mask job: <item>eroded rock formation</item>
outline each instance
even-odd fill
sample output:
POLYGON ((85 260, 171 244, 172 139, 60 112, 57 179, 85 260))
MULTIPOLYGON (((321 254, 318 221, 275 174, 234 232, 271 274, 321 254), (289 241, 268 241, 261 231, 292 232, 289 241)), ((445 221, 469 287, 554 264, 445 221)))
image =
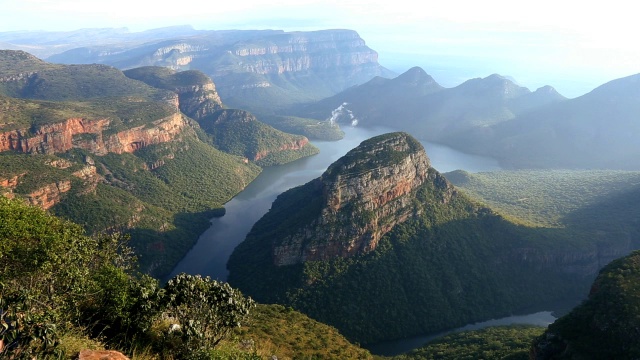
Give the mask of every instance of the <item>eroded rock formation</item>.
POLYGON ((133 152, 145 146, 171 141, 180 133, 187 124, 178 112, 170 116, 155 121, 148 125, 144 125, 120 131, 110 135, 105 135, 104 131, 108 129, 110 124, 109 119, 95 119, 71 118, 59 123, 42 125, 33 130, 27 129, 16 130, 0 133, 0 152, 9 150, 26 153, 52 154, 65 152, 73 148, 81 148, 96 154, 101 155, 112 152, 117 153, 133 152))
MULTIPOLYGON (((324 260, 336 257, 347 257, 375 250, 380 238, 397 224, 403 222, 415 213, 410 194, 426 181, 437 181, 438 175, 429 173, 430 162, 421 144, 405 133, 394 133, 376 137, 364 142, 335 163, 319 178, 315 180, 313 185, 322 197, 322 203, 320 215, 298 229, 292 234, 278 240, 273 247, 273 263, 279 266, 315 260, 324 260)), ((451 185, 444 181, 443 186, 453 191, 451 185)))

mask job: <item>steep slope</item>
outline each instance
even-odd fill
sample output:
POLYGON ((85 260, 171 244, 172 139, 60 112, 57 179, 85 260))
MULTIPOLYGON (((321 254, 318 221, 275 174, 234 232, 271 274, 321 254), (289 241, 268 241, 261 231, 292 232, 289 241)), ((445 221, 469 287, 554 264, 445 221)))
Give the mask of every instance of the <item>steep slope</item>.
POLYGON ((289 32, 266 30, 262 31, 212 31, 189 37, 172 38, 123 49, 117 45, 105 47, 78 49, 52 57, 51 61, 67 63, 100 63, 113 65, 123 69, 151 65, 163 66, 182 70, 197 69, 214 78, 224 102, 230 106, 258 112, 269 112, 290 104, 315 100, 332 95, 351 86, 363 83, 377 75, 391 76, 391 72, 380 66, 377 61, 377 53, 366 46, 364 42, 354 30, 328 30, 308 32, 289 32))
POLYGON ((539 107, 564 100, 565 99, 549 86, 532 92, 497 74, 484 78, 471 79, 456 87, 447 89, 443 88, 420 68, 413 68, 392 80, 376 78, 365 84, 348 90, 314 104, 292 110, 298 115, 319 118, 329 118, 333 110, 343 103, 357 120, 359 126, 384 126, 408 132, 423 139, 438 141, 451 137, 460 132, 486 127, 512 119, 518 115, 539 107))
MULTIPOLYGON (((116 234, 87 236, 80 225, 58 218, 23 202, 0 198, 0 275, 4 286, 0 290, 0 302, 3 312, 0 318, 0 358, 7 359, 25 357, 43 359, 79 359, 78 353, 88 348, 94 349, 115 348, 134 358, 139 357, 141 347, 145 348, 143 356, 149 358, 171 357, 180 358, 191 357, 203 347, 209 348, 206 358, 214 359, 301 358, 371 359, 369 352, 349 342, 334 328, 317 322, 300 313, 278 305, 250 304, 242 316, 235 316, 227 298, 235 303, 248 304, 238 291, 223 284, 197 280, 183 275, 179 279, 202 286, 196 292, 203 295, 202 287, 214 285, 208 289, 218 296, 218 301, 210 298, 198 303, 198 310, 214 306, 219 317, 234 318, 233 323, 224 325, 231 331, 219 344, 198 342, 199 350, 191 340, 183 353, 175 344, 184 340, 183 334, 167 339, 166 306, 162 298, 173 285, 172 295, 189 299, 189 291, 178 289, 175 283, 160 289, 159 283, 152 278, 134 273, 135 261, 132 257, 125 238, 116 234), (34 332, 42 335, 33 339, 34 332), (47 340, 44 346, 40 340, 47 340)), ((214 327, 215 317, 200 318, 202 323, 220 334, 220 327, 214 327)), ((104 352, 87 358, 107 359, 104 352)))
POLYGON ((125 76, 119 70, 109 67, 50 65, 22 52, 2 52, 5 74, 29 73, 29 79, 38 78, 34 84, 8 75, 4 84, 17 85, 5 89, 31 89, 26 94, 74 101, 37 101, 0 96, 0 104, 5 111, 0 113, 0 193, 10 197, 21 197, 34 204, 80 223, 92 233, 108 231, 126 231, 132 235, 134 246, 141 256, 142 270, 161 276, 169 272, 207 226, 210 216, 224 213, 223 204, 240 191, 259 173, 260 169, 241 157, 224 153, 209 144, 209 139, 197 123, 183 115, 179 110, 179 98, 176 93, 154 88, 125 76), (83 83, 90 84, 93 88, 84 92, 74 87, 83 83), (15 61, 16 69, 11 69, 9 61, 15 61))
POLYGON ((471 131, 466 134, 444 139, 450 145, 456 144, 464 150, 496 157, 506 165, 522 167, 590 168, 636 170, 640 169, 640 161, 637 156, 640 151, 636 139, 640 132, 640 126, 636 120, 640 107, 637 101, 640 91, 640 74, 611 81, 580 97, 542 108, 522 115, 510 121, 477 131, 471 131))
POLYGON ((243 110, 229 110, 223 109, 223 105, 212 80, 202 72, 193 70, 178 72, 163 67, 143 67, 125 71, 125 75, 131 78, 139 80, 155 87, 173 91, 178 94, 180 110, 197 121, 201 126, 212 138, 212 142, 218 149, 234 155, 242 156, 263 166, 283 164, 307 156, 315 154, 319 151, 303 136, 287 134, 261 122, 248 112, 243 110))
POLYGON ((305 136, 288 134, 273 128, 259 121, 249 112, 242 110, 226 110, 220 110, 201 120, 202 128, 212 136, 213 143, 218 149, 234 155, 242 156, 254 162, 260 166, 266 166, 283 164, 307 156, 316 154, 320 151, 307 140, 305 136))
POLYGON ((637 251, 628 256, 613 262, 603 269, 593 284, 588 299, 568 314, 550 325, 547 331, 535 341, 531 351, 531 359, 637 359, 640 355, 640 344, 637 340, 640 336, 640 312, 639 308, 640 290, 640 252, 637 251))
POLYGON ((25 52, 17 51, 1 50, 0 55, 0 93, 11 97, 55 101, 84 100, 99 98, 132 96, 148 100, 167 101, 171 102, 176 97, 172 93, 151 87, 141 82, 129 79, 120 71, 113 67, 102 65, 63 65, 47 63, 25 52))
POLYGON ((316 319, 335 326, 350 339, 363 343, 436 331, 514 312, 527 307, 540 309, 550 302, 578 296, 585 289, 597 270, 597 246, 583 238, 556 229, 537 229, 518 226, 469 200, 431 167, 421 145, 406 133, 392 133, 369 139, 332 165, 320 178, 281 194, 266 215, 256 223, 243 243, 237 247, 228 262, 230 283, 262 302, 279 302, 290 305, 316 319))

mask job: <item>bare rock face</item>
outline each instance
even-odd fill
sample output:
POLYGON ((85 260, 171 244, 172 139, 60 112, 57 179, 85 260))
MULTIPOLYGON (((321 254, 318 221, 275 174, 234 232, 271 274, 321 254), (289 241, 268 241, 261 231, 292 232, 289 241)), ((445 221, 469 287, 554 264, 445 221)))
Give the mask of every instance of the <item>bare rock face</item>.
MULTIPOLYGON (((322 193, 322 209, 320 215, 291 235, 279 240, 274 244, 272 256, 274 264, 280 266, 315 260, 323 260, 339 257, 347 257, 374 251, 380 238, 397 224, 405 221, 415 213, 411 194, 426 181, 433 181, 429 172, 430 162, 421 144, 407 133, 393 133, 375 137, 366 141, 333 164, 328 169, 313 185, 322 193)), ((450 187, 446 180, 443 186, 450 187)))
POLYGON ((79 355, 78 360, 128 360, 130 359, 121 353, 116 351, 104 350, 82 350, 79 355))
POLYGON ((364 41, 356 32, 348 30, 328 30, 313 32, 298 32, 283 34, 269 38, 258 45, 253 45, 238 43, 231 52, 242 59, 241 66, 245 71, 260 74, 280 74, 290 72, 306 71, 311 69, 320 70, 335 68, 373 64, 377 64, 378 54, 366 46, 364 41))
POLYGON ((71 182, 68 180, 63 180, 48 184, 30 193, 26 196, 30 204, 46 210, 52 207, 60 201, 62 194, 71 190, 71 182))
POLYGON ((110 152, 121 154, 127 152, 132 152, 146 146, 170 141, 180 134, 187 123, 178 112, 170 116, 155 121, 150 124, 124 130, 105 137, 102 133, 109 128, 110 121, 106 119, 96 119, 72 118, 58 123, 43 125, 37 128, 33 132, 28 129, 16 130, 0 133, 0 152, 9 150, 26 153, 52 154, 65 152, 73 148, 82 148, 99 155, 103 155, 110 152))

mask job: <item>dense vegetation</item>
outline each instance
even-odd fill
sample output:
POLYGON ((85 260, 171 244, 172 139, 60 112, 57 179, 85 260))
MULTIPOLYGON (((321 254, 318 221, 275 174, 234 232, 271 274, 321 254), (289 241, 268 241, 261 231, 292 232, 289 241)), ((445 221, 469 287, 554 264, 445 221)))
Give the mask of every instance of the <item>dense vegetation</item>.
POLYGON ((0 155, 1 177, 7 179, 18 175, 19 185, 11 191, 15 196, 26 197, 46 185, 63 181, 71 181, 71 188, 68 192, 60 194, 60 201, 51 209, 54 213, 82 224, 89 233, 118 230, 129 232, 132 237, 132 246, 141 254, 140 263, 142 269, 160 277, 168 273, 209 225, 208 218, 224 213, 223 204, 247 185, 261 171, 257 166, 244 163, 242 159, 222 152, 199 140, 194 130, 187 129, 179 141, 149 146, 133 154, 108 154, 104 156, 97 156, 78 149, 59 155, 29 155, 7 152, 0 155), (97 177, 91 180, 82 180, 72 173, 87 166, 87 159, 96 167, 97 177), (50 165, 56 162, 66 161, 70 166, 66 168, 60 168, 50 165))
MULTIPOLYGON (((438 181, 428 181, 411 195, 416 216, 399 225, 381 239, 375 251, 367 254, 348 258, 338 258, 327 261, 308 261, 303 264, 275 267, 271 256, 273 239, 283 238, 317 216, 321 208, 317 200, 322 196, 313 182, 281 194, 266 215, 256 223, 244 242, 237 247, 228 263, 230 283, 262 302, 275 302, 288 304, 318 320, 336 327, 351 340, 366 343, 424 333, 434 332, 493 317, 506 315, 525 308, 540 308, 551 301, 574 297, 575 302, 588 286, 591 276, 565 273, 562 262, 549 266, 540 265, 545 256, 560 256, 567 251, 591 251, 592 245, 556 230, 529 228, 512 223, 486 209, 477 207, 460 193, 443 204, 444 190, 438 181), (527 249, 528 256, 523 260, 519 249, 527 249)), ((431 178, 438 176, 432 168, 431 178)))
POLYGON ((631 255, 614 261, 602 269, 593 285, 588 299, 569 313, 550 325, 547 331, 537 339, 533 350, 537 359, 636 359, 640 357, 640 344, 638 340, 640 333, 640 251, 635 251, 631 255))
MULTIPOLYGON (((569 214, 596 204, 608 198, 630 191, 640 186, 640 172, 595 170, 521 170, 480 173, 468 173, 460 170, 445 174, 448 180, 475 199, 484 202, 493 209, 533 226, 558 227, 570 225, 569 214)), ((599 212, 598 217, 608 217, 609 213, 599 212)))
POLYGON ((156 281, 146 276, 136 276, 134 270, 134 258, 123 237, 116 234, 96 237, 87 237, 81 227, 46 214, 40 209, 27 206, 20 201, 0 198, 0 277, 2 281, 0 288, 0 336, 3 341, 2 355, 24 359, 36 356, 72 357, 73 353, 65 353, 65 347, 59 347, 61 339, 80 338, 103 337, 110 345, 126 347, 143 344, 168 355, 177 354, 185 358, 213 348, 217 339, 239 323, 248 312, 253 302, 225 284, 186 275, 179 275, 161 289, 156 281), (182 330, 173 334, 163 335, 157 328, 167 321, 180 324, 182 330), (193 319, 208 319, 201 322, 193 319))
POLYGON ((133 356, 133 359, 259 359, 275 355, 281 358, 371 358, 368 352, 350 344, 334 329, 314 321, 299 313, 281 306, 260 305, 255 309, 253 302, 228 285, 197 276, 180 274, 160 287, 157 281, 135 271, 135 259, 124 238, 118 234, 88 237, 80 226, 47 214, 39 208, 27 206, 21 200, 11 200, 0 197, 0 333, 0 357, 23 359, 38 358, 73 359, 81 349, 115 348, 133 356))
POLYGON ((242 110, 225 110, 216 111, 216 112, 200 120, 200 124, 207 133, 211 135, 214 145, 219 149, 228 153, 245 157, 262 166, 278 165, 304 157, 316 154, 319 150, 307 141, 303 136, 288 134, 273 128, 259 121, 251 114, 242 110), (301 143, 306 143, 302 148, 296 149, 301 143))
POLYGON ((160 100, 172 96, 169 92, 151 87, 142 82, 127 78, 119 69, 104 65, 60 65, 47 63, 23 52, 4 51, 0 53, 0 74, 9 77, 7 81, 0 82, 0 94, 17 98, 22 98, 53 101, 85 100, 94 98, 135 96, 147 99, 160 100))
POLYGON ((533 340, 543 333, 544 327, 518 325, 511 326, 491 327, 480 330, 462 332, 449 335, 431 341, 422 347, 400 356, 393 357, 394 360, 469 360, 483 359, 488 360, 529 360, 529 352, 533 340))

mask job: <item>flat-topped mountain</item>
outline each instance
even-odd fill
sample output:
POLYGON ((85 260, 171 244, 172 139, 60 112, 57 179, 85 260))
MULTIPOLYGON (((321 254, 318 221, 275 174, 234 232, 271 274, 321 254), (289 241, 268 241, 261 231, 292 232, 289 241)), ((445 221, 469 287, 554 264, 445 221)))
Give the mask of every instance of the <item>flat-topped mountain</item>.
POLYGON ((307 32, 264 31, 210 31, 191 36, 169 38, 159 41, 130 45, 122 44, 74 49, 51 57, 49 61, 67 63, 95 63, 108 64, 123 69, 152 65, 162 66, 180 70, 199 69, 214 79, 225 103, 231 106, 256 111, 270 111, 292 103, 315 100, 332 95, 351 86, 363 83, 377 75, 389 76, 393 73, 379 65, 377 53, 368 47, 356 32, 351 30, 327 30, 307 32))
POLYGON ((287 304, 337 328, 352 340, 363 343, 438 331, 515 312, 523 308, 539 308, 546 303, 569 298, 575 301, 587 287, 598 268, 599 249, 597 245, 580 236, 563 230, 524 227, 506 220, 492 211, 470 200, 430 166, 428 158, 420 143, 406 133, 391 133, 369 139, 330 166, 321 177, 278 196, 268 213, 259 220, 228 260, 229 282, 259 301, 287 304))

